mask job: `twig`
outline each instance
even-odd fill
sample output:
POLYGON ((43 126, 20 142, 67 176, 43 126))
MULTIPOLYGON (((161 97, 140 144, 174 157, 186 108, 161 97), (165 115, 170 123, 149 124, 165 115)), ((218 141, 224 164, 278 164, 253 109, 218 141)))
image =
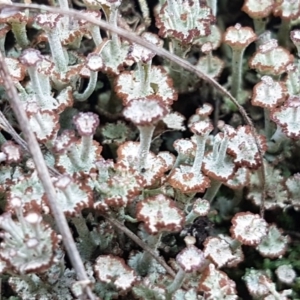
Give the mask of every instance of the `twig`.
POLYGON ((34 4, 28 5, 15 3, 13 4, 1 4, 0 8, 10 8, 15 9, 17 8, 44 11, 71 16, 77 19, 82 19, 100 27, 101 28, 115 33, 125 39, 149 49, 161 56, 177 64, 183 68, 197 75, 197 76, 210 84, 223 95, 229 98, 237 107, 240 113, 244 119, 247 125, 249 125, 257 147, 262 164, 261 171, 262 183, 261 202, 260 213, 262 218, 264 215, 265 192, 266 186, 266 174, 262 150, 259 143, 258 135, 252 121, 248 116, 246 111, 228 91, 212 78, 205 74, 185 60, 171 53, 165 49, 157 47, 157 46, 141 38, 135 34, 118 27, 113 26, 105 21, 93 18, 92 17, 83 15, 82 13, 72 9, 64 9, 34 4))
POLYGON ((0 111, 0 127, 5 131, 10 134, 17 144, 21 146, 26 152, 29 152, 26 142, 24 141, 14 129, 6 118, 4 114, 0 111))
MULTIPOLYGON (((65 247, 78 278, 81 281, 87 281, 89 280, 86 274, 84 266, 74 241, 64 214, 56 200, 57 196, 41 151, 38 143, 30 127, 30 125, 17 91, 14 85, 6 64, 1 52, 0 53, 0 73, 11 107, 13 110, 27 142, 29 151, 32 155, 35 165, 38 174, 48 199, 50 207, 63 240, 65 247)), ((91 290, 87 285, 86 292, 91 300, 96 299, 91 290)))
POLYGON ((151 254, 152 257, 159 262, 168 273, 173 277, 177 276, 176 275, 172 268, 169 267, 163 258, 162 258, 152 249, 130 230, 118 221, 106 215, 103 216, 112 224, 127 235, 130 238, 143 249, 151 254))

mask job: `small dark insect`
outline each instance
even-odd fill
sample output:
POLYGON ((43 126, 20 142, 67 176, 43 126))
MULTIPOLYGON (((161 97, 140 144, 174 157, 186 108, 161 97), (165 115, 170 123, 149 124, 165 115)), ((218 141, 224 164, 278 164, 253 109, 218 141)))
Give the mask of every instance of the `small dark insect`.
POLYGON ((184 238, 184 237, 189 235, 195 237, 196 239, 196 246, 201 249, 203 248, 203 243, 207 237, 211 235, 211 231, 213 227, 213 222, 211 221, 206 217, 197 217, 193 223, 188 225, 181 231, 180 236, 184 238))

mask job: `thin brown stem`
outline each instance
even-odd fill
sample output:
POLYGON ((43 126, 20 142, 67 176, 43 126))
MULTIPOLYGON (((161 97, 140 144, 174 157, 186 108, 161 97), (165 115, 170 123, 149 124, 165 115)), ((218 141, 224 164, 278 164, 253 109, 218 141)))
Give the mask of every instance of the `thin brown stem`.
POLYGON ((143 249, 149 253, 153 258, 159 262, 172 277, 175 277, 176 275, 172 268, 170 268, 163 258, 159 257, 157 253, 145 243, 136 235, 126 227, 118 221, 115 219, 106 215, 104 217, 113 225, 117 228, 123 232, 130 238, 138 245, 143 249))

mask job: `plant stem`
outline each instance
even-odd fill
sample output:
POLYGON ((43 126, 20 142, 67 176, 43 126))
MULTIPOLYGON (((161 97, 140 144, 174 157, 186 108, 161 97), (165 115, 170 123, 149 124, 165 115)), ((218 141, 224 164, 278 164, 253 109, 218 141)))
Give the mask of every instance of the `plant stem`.
POLYGON ((188 213, 188 214, 185 219, 185 223, 186 225, 188 224, 192 224, 194 221, 199 215, 195 213, 193 209, 188 213))
POLYGON ((0 146, 7 141, 7 140, 2 133, 1 131, 0 133, 0 146))
POLYGON ((94 91, 96 87, 98 76, 98 72, 95 72, 91 71, 88 85, 83 93, 74 92, 74 98, 78 101, 82 102, 86 100, 91 96, 94 91))
POLYGON ((186 275, 186 272, 181 268, 180 268, 175 277, 173 282, 167 287, 167 293, 171 295, 182 286, 183 283, 186 275))
POLYGON ((81 136, 81 139, 80 154, 78 163, 79 162, 83 162, 78 164, 81 165, 84 164, 88 162, 89 158, 93 152, 93 148, 92 150, 93 144, 93 135, 86 136, 85 135, 81 136))
POLYGON ((81 214, 77 216, 72 218, 72 222, 75 226, 80 239, 81 239, 81 243, 80 244, 83 251, 86 259, 90 259, 91 256, 97 246, 94 242, 90 234, 90 231, 86 224, 86 221, 82 216, 81 214))
POLYGON ((217 0, 207 0, 207 5, 211 8, 213 16, 215 16, 216 18, 217 12, 217 0))
POLYGON ((277 128, 275 132, 271 138, 267 145, 268 145, 268 153, 277 153, 280 149, 280 147, 285 140, 287 140, 287 136, 283 133, 281 128, 278 125, 277 128))
MULTIPOLYGON (((112 4, 111 8, 109 20, 109 23, 114 26, 117 26, 118 8, 117 6, 113 5, 112 4)), ((120 47, 120 43, 119 36, 115 33, 113 32, 111 37, 112 43, 114 46, 115 47, 120 47)))
POLYGON ((1 37, 0 38, 0 50, 4 55, 5 53, 5 47, 6 35, 1 37))
POLYGON ((147 161, 148 154, 150 149, 151 143, 152 138, 155 127, 154 125, 150 125, 146 126, 138 126, 138 128, 140 132, 140 144, 138 156, 139 158, 139 162, 138 167, 139 165, 139 170, 141 170, 145 169, 147 161))
POLYGON ((272 135, 272 125, 270 117, 270 113, 269 109, 265 108, 264 109, 264 121, 265 131, 265 135, 268 141, 269 141, 272 135))
POLYGON ((232 77, 231 90, 231 94, 234 95, 232 96, 238 100, 238 95, 240 90, 242 78, 242 63, 243 59, 244 49, 232 49, 232 77))
POLYGON ((222 184, 222 182, 218 180, 212 179, 211 180, 211 185, 207 190, 203 198, 211 203, 215 197, 220 188, 222 184))
POLYGON ((204 155, 205 149, 206 136, 203 136, 195 135, 197 144, 196 155, 193 164, 191 172, 195 174, 196 178, 197 177, 201 174, 201 168, 204 155))
MULTIPOLYGON (((66 34, 69 30, 69 17, 65 15, 64 15, 61 21, 62 29, 66 34)), ((60 8, 65 9, 69 9, 69 4, 68 0, 58 0, 59 6, 60 8)))
POLYGON ((27 70, 28 73, 30 78, 32 87, 35 94, 36 94, 39 105, 44 106, 46 100, 44 96, 45 94, 45 90, 42 89, 40 82, 39 75, 35 66, 31 67, 28 67, 27 70))
POLYGON ((100 45, 102 42, 103 41, 101 36, 100 29, 98 26, 91 26, 90 32, 92 36, 94 42, 96 46, 96 47, 100 45))
POLYGON ((27 37, 26 27, 25 23, 21 22, 13 22, 11 23, 12 29, 12 31, 16 40, 20 47, 25 48, 29 45, 30 42, 29 41, 27 37))
POLYGON ((61 42, 59 36, 58 32, 55 28, 53 31, 48 31, 47 33, 48 39, 53 61, 54 61, 56 70, 60 73, 65 73, 67 70, 67 63, 61 42))
POLYGON ((254 27, 256 35, 259 36, 264 32, 265 32, 266 24, 266 20, 265 20, 261 18, 255 18, 254 20, 253 18, 254 27))
POLYGON ((291 24, 290 20, 288 20, 282 19, 281 22, 279 29, 278 36, 278 40, 280 45, 284 47, 288 46, 288 42, 290 39, 288 38, 290 33, 291 24))
POLYGON ((146 28, 150 26, 151 22, 150 13, 148 5, 146 0, 138 0, 139 4, 142 14, 144 21, 145 26, 146 28))

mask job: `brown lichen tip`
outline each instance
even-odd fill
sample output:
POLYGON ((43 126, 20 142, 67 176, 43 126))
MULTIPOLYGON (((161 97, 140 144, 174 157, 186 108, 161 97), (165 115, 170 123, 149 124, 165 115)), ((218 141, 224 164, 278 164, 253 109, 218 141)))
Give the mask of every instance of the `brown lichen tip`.
POLYGON ((239 24, 234 25, 236 26, 231 26, 227 28, 224 34, 224 42, 229 45, 232 49, 237 50, 241 50, 245 48, 251 43, 257 39, 256 35, 252 29, 251 27, 243 27, 239 24))
MULTIPOLYGON (((227 266, 227 264, 231 262, 236 261, 240 262, 241 248, 240 246, 238 251, 232 247, 229 241, 228 242, 228 238, 230 239, 230 237, 222 238, 224 237, 209 237, 205 240, 204 245, 204 253, 205 257, 213 262, 217 267, 217 268, 221 268, 225 266, 227 266)), ((231 242, 233 241, 231 238, 231 242)))
POLYGON ((286 264, 278 267, 275 272, 279 281, 282 283, 289 285, 292 285, 294 281, 297 277, 297 274, 293 268, 293 266, 291 265, 286 265, 286 264))
POLYGON ((200 116, 201 117, 205 117, 203 118, 210 116, 213 110, 213 106, 212 105, 208 103, 204 103, 203 105, 196 110, 196 114, 200 116))
MULTIPOLYGON (((137 161, 138 156, 139 146, 140 143, 131 141, 126 141, 118 147, 117 152, 117 162, 123 164, 124 166, 131 167, 136 167, 137 161)), ((154 154, 150 152, 153 156, 154 154)))
POLYGON ((209 42, 212 44, 213 48, 213 50, 216 50, 221 45, 222 41, 222 34, 223 34, 221 30, 216 24, 212 24, 210 27, 210 31, 211 31, 209 35, 197 38, 195 40, 193 43, 193 45, 201 46, 202 45, 205 43, 209 42))
MULTIPOLYGON (((57 200, 60 206, 60 209, 68 216, 74 216, 81 213, 82 210, 92 206, 93 193, 91 188, 89 186, 79 182, 75 180, 69 175, 65 175, 67 174, 61 176, 54 181, 54 185, 56 189, 57 200)), ((48 203, 46 195, 43 198, 46 204, 48 203)))
POLYGON ((148 77, 149 84, 143 84, 143 88, 141 88, 141 83, 145 81, 144 75, 143 77, 144 72, 141 72, 137 69, 133 71, 125 71, 118 75, 115 81, 115 85, 114 89, 116 93, 122 100, 124 106, 128 105, 130 101, 144 97, 150 99, 156 99, 161 101, 164 105, 169 106, 173 104, 173 102, 177 100, 178 96, 176 91, 173 86, 173 82, 171 78, 166 71, 162 66, 151 66, 151 68, 147 71, 149 78, 148 77))
POLYGON ((186 129, 185 124, 184 126, 185 117, 181 114, 177 112, 169 112, 163 119, 163 121, 169 129, 177 130, 181 131, 185 131, 186 129))
POLYGON ((197 198, 193 204, 193 208, 192 209, 193 213, 194 213, 198 216, 207 216, 210 210, 210 202, 204 199, 200 198, 197 198))
POLYGON ((232 178, 236 167, 233 161, 233 158, 226 153, 229 140, 233 138, 234 134, 225 134, 219 133, 214 137, 213 151, 206 154, 203 160, 203 172, 208 176, 214 179, 219 180, 223 182, 228 180, 232 178))
POLYGON ((6 162, 10 164, 11 163, 18 163, 21 161, 22 157, 21 147, 12 141, 6 141, 1 147, 1 151, 5 154, 6 158, 6 162))
POLYGON ((248 14, 251 18, 255 19, 259 19, 268 17, 271 13, 273 9, 275 4, 274 0, 245 0, 242 10, 243 11, 248 14))
POLYGON ((7 194, 7 202, 6 211, 14 212, 14 208, 10 204, 10 199, 17 198, 23 199, 22 200, 23 211, 31 211, 33 210, 39 212, 41 211, 41 208, 44 209, 42 201, 42 197, 44 193, 44 191, 39 180, 36 172, 34 171, 35 167, 33 161, 31 167, 26 161, 26 166, 32 173, 28 174, 18 172, 18 178, 15 178, 14 184, 10 186, 10 190, 7 194), (35 209, 32 208, 32 203, 34 202, 37 204, 35 209))
POLYGON ((93 72, 97 72, 103 69, 104 68, 104 64, 103 60, 99 54, 95 53, 89 53, 86 59, 86 63, 85 65, 89 70, 93 72))
MULTIPOLYGON (((131 167, 126 167, 119 163, 114 164, 110 165, 110 162, 100 161, 96 162, 99 174, 95 188, 97 192, 101 193, 101 197, 100 202, 104 202, 108 206, 113 209, 118 209, 122 207, 126 207, 130 203, 141 193, 146 183, 142 175, 141 175, 135 170, 131 167)), ((99 203, 99 201, 94 204, 95 209, 99 203)))
POLYGON ((60 127, 59 120, 59 115, 55 111, 47 110, 42 110, 38 107, 36 102, 28 102, 25 106, 25 110, 27 114, 30 125, 32 129, 35 134, 37 139, 40 143, 44 143, 49 140, 53 139, 56 135, 60 127))
POLYGON ((156 25, 159 29, 159 35, 163 37, 172 37, 178 40, 184 44, 188 44, 192 43, 195 39, 201 36, 209 35, 210 31, 210 25, 214 22, 214 18, 209 7, 198 1, 190 1, 179 0, 175 1, 167 1, 162 7, 159 13, 156 18, 156 25))
POLYGON ((188 121, 188 127, 190 127, 196 122, 205 120, 209 120, 209 116, 210 116, 213 110, 213 109, 212 105, 208 103, 204 103, 202 106, 197 109, 195 114, 190 117, 188 121))
POLYGON ((73 130, 64 130, 56 139, 54 143, 53 149, 56 154, 62 154, 66 152, 71 145, 77 141, 77 139, 73 130))
POLYGON ((259 48, 250 59, 249 64, 250 68, 255 69, 261 74, 272 75, 280 75, 286 71, 288 65, 294 61, 294 57, 289 52, 289 51, 284 48, 279 46, 276 40, 272 39, 258 47, 259 48))
POLYGON ((164 162, 166 166, 167 170, 171 170, 174 165, 176 159, 174 155, 171 153, 167 151, 162 151, 158 153, 157 156, 158 157, 162 159, 163 159, 164 162))
MULTIPOLYGON (((147 158, 145 167, 145 171, 141 174, 143 178, 146 182, 146 186, 150 186, 154 184, 158 179, 160 179, 167 170, 167 166, 162 158, 153 154, 152 152, 149 152, 147 158)), ((138 160, 139 156, 138 155, 139 151, 140 143, 136 142, 128 141, 119 146, 117 152, 118 157, 117 162, 127 168, 133 168, 138 171, 138 160)))
POLYGON ((217 270, 214 264, 210 264, 202 273, 199 283, 198 288, 198 292, 204 292, 208 299, 228 299, 237 300, 238 298, 236 294, 236 287, 235 282, 228 277, 226 273, 221 271, 217 270))
POLYGON ((196 143, 195 143, 189 139, 177 139, 173 144, 174 149, 175 149, 180 156, 185 157, 190 157, 190 158, 195 156, 196 147, 196 143))
POLYGON ((54 64, 54 63, 49 60, 50 59, 42 56, 42 61, 38 64, 37 69, 38 73, 40 73, 48 77, 49 76, 51 75, 54 70, 55 65, 54 64))
POLYGON ((31 48, 28 49, 24 50, 20 56, 19 59, 22 64, 28 67, 37 67, 38 63, 42 61, 43 60, 43 56, 41 54, 38 50, 31 48))
POLYGON ((147 231, 151 234, 156 234, 160 232, 166 231, 175 232, 181 230, 184 222, 184 213, 176 207, 176 205, 174 201, 162 194, 151 197, 149 197, 138 203, 136 208, 137 212, 136 217, 138 221, 144 222, 145 227, 147 231))
POLYGON ((62 17, 62 15, 51 13, 44 13, 38 15, 35 20, 36 20, 37 24, 43 28, 45 30, 51 30, 58 26, 58 24, 60 20, 62 17))
POLYGON ((275 6, 273 10, 273 12, 274 16, 278 16, 282 18, 280 19, 287 20, 296 20, 300 15, 300 1, 298 0, 282 0, 278 1, 275 1, 275 6))
MULTIPOLYGON (((236 131, 236 135, 229 140, 227 151, 230 155, 234 157, 234 163, 239 167, 247 167, 253 169, 257 169, 261 166, 262 162, 260 158, 260 154, 257 148, 250 126, 246 125, 247 126, 239 126, 236 131)), ((257 135, 257 139, 259 144, 261 153, 264 154, 267 149, 266 137, 262 135, 257 135)))
POLYGON ((83 113, 82 112, 73 117, 73 121, 79 134, 82 136, 92 136, 94 135, 96 130, 100 123, 98 115, 95 114, 91 112, 83 113))
POLYGON ((174 188, 179 190, 184 193, 202 193, 210 186, 210 182, 209 178, 205 176, 201 173, 196 175, 192 171, 192 167, 188 166, 181 165, 179 168, 175 168, 171 174, 168 180, 168 183, 174 188))
POLYGON ((298 96, 290 96, 287 100, 282 106, 278 108, 274 108, 271 112, 271 118, 277 125, 281 127, 282 131, 286 134, 287 137, 291 138, 296 139, 300 137, 300 97, 298 96))
POLYGON ((256 248, 260 254, 264 257, 272 258, 278 258, 284 255, 286 252, 290 240, 289 236, 283 235, 283 230, 276 228, 278 227, 274 224, 273 224, 269 226, 268 234, 264 237, 262 239, 258 246, 256 248))
POLYGON ((190 129, 195 135, 204 136, 208 136, 210 132, 214 129, 213 125, 209 122, 205 121, 197 121, 199 122, 194 122, 190 128, 190 129))
POLYGON ((270 288, 277 293, 278 299, 287 299, 286 297, 282 297, 278 294, 276 290, 275 285, 269 277, 267 277, 266 272, 262 270, 257 270, 253 268, 249 269, 247 269, 245 275, 243 276, 243 280, 245 281, 247 288, 251 296, 255 298, 274 299, 273 297, 270 298, 265 296, 270 295, 270 288))
POLYGON ((176 260, 179 265, 183 271, 187 273, 191 273, 200 269, 204 267, 206 263, 206 262, 203 251, 202 251, 193 245, 190 245, 185 248, 176 256, 176 260))
POLYGON ((285 83, 283 82, 274 81, 271 76, 263 76, 260 82, 255 85, 253 89, 253 93, 251 101, 252 105, 270 109, 275 107, 282 103, 283 103, 286 98, 287 94, 287 89, 285 83))
POLYGON ((136 272, 126 265, 125 261, 121 258, 116 256, 110 255, 100 255, 96 260, 94 267, 96 276, 99 281, 105 283, 113 285, 122 292, 127 292, 138 280, 138 276, 134 273, 136 272))
POLYGON ((126 119, 132 121, 135 125, 139 126, 154 125, 160 120, 167 114, 168 110, 165 105, 158 100, 145 98, 141 98, 130 101, 128 105, 124 108, 123 113, 126 119))
MULTIPOLYGON (((139 62, 146 63, 152 60, 152 58, 157 54, 150 50, 137 44, 133 44, 130 48, 130 52, 128 57, 132 59, 136 62, 139 62)), ((158 35, 148 32, 144 32, 141 36, 142 38, 151 43, 159 47, 163 47, 163 40, 161 40, 158 36, 158 35)))
MULTIPOLYGON (((18 59, 14 58, 5 57, 5 62, 7 66, 9 73, 12 78, 13 81, 22 81, 24 78, 26 73, 26 69, 24 65, 22 65, 18 59)), ((0 77, 0 84, 3 84, 3 79, 4 78, 0 77)))
POLYGON ((54 252, 58 246, 58 238, 55 232, 50 227, 42 222, 42 217, 39 213, 32 212, 23 217, 22 206, 15 198, 14 205, 18 221, 13 220, 10 213, 5 213, 0 216, 0 228, 6 233, 2 235, 3 240, 0 246, 0 257, 9 264, 10 268, 16 272, 22 274, 44 272, 53 264, 54 252))
POLYGON ((300 42, 300 30, 298 29, 294 29, 296 30, 292 30, 290 33, 290 37, 294 44, 296 45, 298 44, 299 46, 300 42))
POLYGON ((248 168, 244 167, 240 167, 234 174, 234 175, 232 178, 225 182, 223 184, 231 189, 238 190, 249 185, 250 179, 250 172, 248 168))
POLYGON ((258 215, 250 212, 240 212, 235 215, 231 221, 233 225, 231 226, 230 230, 232 237, 239 241, 241 243, 245 245, 254 246, 258 245, 261 241, 267 234, 268 229, 268 225, 265 220, 258 215))

